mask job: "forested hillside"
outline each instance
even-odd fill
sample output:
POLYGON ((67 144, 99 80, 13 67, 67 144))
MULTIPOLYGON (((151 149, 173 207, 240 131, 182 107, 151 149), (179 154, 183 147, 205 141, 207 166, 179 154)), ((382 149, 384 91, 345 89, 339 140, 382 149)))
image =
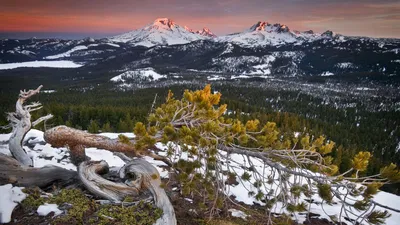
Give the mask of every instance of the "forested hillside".
MULTIPOLYGON (((351 159, 358 151, 371 151, 375 156, 373 163, 370 163, 366 174, 372 174, 378 172, 381 167, 389 162, 400 163, 399 149, 400 125, 400 110, 379 110, 380 105, 369 102, 362 98, 356 100, 349 98, 329 102, 329 100, 303 92, 265 88, 256 88, 243 85, 217 83, 212 87, 223 95, 222 102, 228 104, 228 110, 225 116, 239 119, 245 121, 250 119, 257 118, 264 123, 268 121, 275 122, 281 131, 294 137, 298 132, 299 138, 309 135, 318 136, 324 134, 328 139, 336 142, 338 147, 333 152, 335 164, 339 166, 341 172, 345 171, 351 167, 351 159)), ((33 115, 33 119, 37 118, 51 112, 55 117, 46 124, 47 128, 59 125, 66 125, 94 133, 103 132, 132 132, 135 122, 144 122, 150 111, 153 101, 157 94, 156 105, 164 101, 167 94, 170 89, 179 95, 185 89, 192 89, 201 88, 201 84, 194 83, 189 85, 175 85, 168 87, 139 89, 135 91, 122 92, 109 90, 103 86, 96 87, 89 91, 82 91, 64 89, 60 88, 51 93, 44 93, 36 98, 44 103, 44 108, 33 115)), ((12 111, 15 94, 4 93, 1 98, 0 111, 12 111)), ((400 193, 397 186, 383 187, 394 193, 400 193)), ((1 114, 1 124, 6 124, 5 114, 1 114)))

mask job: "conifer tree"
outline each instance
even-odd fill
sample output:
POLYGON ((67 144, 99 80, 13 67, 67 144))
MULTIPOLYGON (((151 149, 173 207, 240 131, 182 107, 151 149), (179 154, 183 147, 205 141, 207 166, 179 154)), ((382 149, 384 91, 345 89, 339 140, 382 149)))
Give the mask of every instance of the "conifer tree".
POLYGON ((109 121, 105 122, 107 123, 104 123, 101 129, 102 132, 112 132, 112 129, 109 121))
MULTIPOLYGON (((169 146, 167 156, 174 164, 184 195, 198 195, 205 201, 200 204, 208 210, 211 216, 219 211, 229 199, 226 187, 226 179, 236 179, 239 184, 251 183, 253 187, 248 194, 256 200, 264 202, 272 219, 272 208, 278 204, 282 205, 289 212, 309 211, 311 198, 316 194, 325 202, 329 204, 335 202, 342 205, 337 217, 330 217, 334 222, 341 221, 343 216, 350 214, 356 215, 355 223, 367 220, 371 223, 379 224, 387 217, 389 213, 374 210, 377 203, 373 201, 372 197, 383 184, 400 181, 400 172, 394 164, 383 168, 380 173, 372 176, 362 176, 363 172, 367 169, 371 156, 370 152, 360 152, 351 159, 348 165, 342 167, 348 169, 339 175, 339 166, 333 162, 332 152, 335 147, 335 143, 324 136, 305 135, 298 139, 282 133, 274 122, 268 122, 262 124, 256 119, 243 122, 238 119, 232 119, 224 116, 228 105, 219 105, 221 93, 212 94, 210 84, 202 90, 196 91, 186 90, 180 100, 174 98, 171 90, 166 98, 166 102, 149 115, 147 127, 142 123, 136 123, 134 130, 136 136, 135 147, 139 150, 145 150, 157 142, 161 142, 169 146), (248 168, 244 173, 238 174, 235 166, 248 168), (245 159, 243 165, 235 162, 240 158, 245 159), (352 202, 351 198, 358 198, 357 202, 352 202)), ((288 114, 284 114, 285 126, 289 120, 288 114)))
POLYGON ((87 132, 94 133, 98 133, 99 131, 99 126, 96 120, 91 120, 89 125, 87 129, 89 131, 87 132))

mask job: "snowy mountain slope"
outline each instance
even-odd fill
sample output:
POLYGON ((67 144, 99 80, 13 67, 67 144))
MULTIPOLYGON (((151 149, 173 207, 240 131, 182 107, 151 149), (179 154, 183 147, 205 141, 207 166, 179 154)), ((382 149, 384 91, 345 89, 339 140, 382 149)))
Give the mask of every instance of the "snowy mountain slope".
POLYGON ((66 57, 69 57, 71 54, 72 53, 76 51, 82 50, 86 50, 89 48, 83 45, 79 45, 77 46, 76 46, 70 50, 69 50, 66 52, 55 55, 50 56, 46 56, 45 59, 54 59, 66 57))
POLYGON ((122 46, 110 42, 107 40, 95 40, 91 39, 73 40, 49 39, 37 39, 15 40, 10 40, 6 39, 4 40, 0 40, 0 63, 10 63, 34 61, 44 60, 65 59, 75 58, 71 61, 91 61, 91 58, 97 57, 100 55, 114 52, 122 46), (85 56, 85 58, 75 60, 81 56, 85 56))
POLYGON ((270 45, 275 46, 285 44, 295 44, 299 45, 306 41, 312 41, 323 38, 332 38, 333 34, 329 33, 319 34, 314 33, 312 30, 304 32, 294 31, 290 30, 288 26, 277 23, 275 24, 271 24, 267 22, 263 22, 259 21, 248 29, 243 32, 229 35, 225 36, 218 37, 217 40, 221 42, 231 42, 239 44, 245 46, 249 47, 254 46, 261 46, 270 45))
MULTIPOLYGON (((43 140, 43 132, 33 129, 27 133, 24 142, 28 142, 30 147, 25 147, 25 149, 34 161, 34 167, 42 167, 49 164, 59 166, 71 170, 77 170, 76 166, 70 162, 68 148, 53 148, 43 140)), ((13 187, 10 183, 0 187, 4 194, 0 199, 0 214, 3 214, 1 218, 0 223, 6 222, 10 221, 13 208, 17 206, 17 203, 23 200, 25 196, 18 187, 13 187)), ((258 204, 265 205, 263 202, 256 200, 255 196, 249 196, 248 192, 255 189, 253 184, 256 180, 252 176, 250 180, 235 184, 226 185, 225 191, 234 197, 238 201, 248 205, 258 204)), ((111 152, 106 150, 93 148, 86 148, 85 154, 93 160, 104 160, 108 163, 110 167, 121 167, 126 163, 111 152)), ((311 212, 318 214, 322 218, 330 219, 326 213, 333 215, 340 213, 341 204, 325 204, 317 194, 313 194, 311 206, 311 212)), ((392 194, 381 191, 375 196, 374 200, 379 203, 396 209, 400 204, 400 197, 392 194)), ((236 154, 232 154, 233 163, 232 167, 238 175, 248 171, 246 160, 241 156, 236 154)), ((143 157, 150 163, 157 168, 162 178, 168 178, 169 174, 165 168, 166 164, 160 161, 156 161, 149 157, 143 157)), ((11 155, 5 142, 12 134, 0 134, 0 153, 8 155, 11 155)), ((179 146, 176 146, 172 143, 167 144, 174 146, 176 152, 172 160, 177 162, 179 159, 192 160, 197 160, 188 157, 187 152, 181 152, 179 146)), ((397 225, 400 218, 400 213, 389 211, 393 215, 384 222, 388 225, 397 225)), ((265 168, 262 162, 254 158, 250 159, 254 163, 253 168, 265 172, 269 171, 265 168)), ((163 156, 167 155, 168 146, 160 143, 156 143, 157 148, 161 150, 158 154, 163 156)), ((307 215, 299 213, 294 213, 293 218, 301 223, 305 220, 307 215)), ((287 212, 285 208, 281 203, 276 206, 272 210, 277 213, 287 212)), ((111 138, 118 138, 119 133, 102 133, 101 135, 111 138)), ((122 133, 130 138, 134 137, 134 133, 122 133)), ((262 187, 260 191, 266 191, 262 187)), ((345 221, 343 214, 342 222, 345 221)), ((227 175, 223 175, 226 180, 227 175)), ((193 201, 191 198, 187 201, 193 201)), ((352 214, 351 218, 355 218, 352 214)), ((382 209, 378 207, 375 209, 382 209)))
POLYGON ((400 76, 400 39, 382 39, 363 37, 351 37, 334 34, 331 30, 321 34, 310 31, 300 32, 291 30, 285 25, 259 22, 243 32, 216 38, 208 28, 198 31, 178 25, 167 18, 161 18, 142 29, 136 30, 113 38, 96 40, 92 39, 72 40, 50 39, 0 40, 0 64, 20 62, 60 59, 71 61, 84 66, 78 70, 103 71, 110 71, 116 76, 112 71, 120 72, 151 67, 161 71, 165 69, 171 72, 194 71, 220 73, 229 73, 233 76, 237 77, 241 75, 252 76, 319 76, 328 74, 334 77, 351 74, 392 77, 400 76))
POLYGON ((162 78, 163 78, 167 77, 158 73, 152 68, 141 68, 143 69, 130 70, 123 73, 110 79, 110 81, 116 84, 121 88, 128 88, 132 86, 132 84, 136 84, 142 82, 149 82, 156 81, 162 78))
POLYGON ((132 45, 140 45, 144 46, 149 47, 156 45, 165 45, 186 44, 190 42, 203 39, 207 39, 212 33, 207 29, 197 33, 186 27, 187 26, 183 27, 177 24, 170 19, 166 18, 158 18, 151 24, 141 29, 136 30, 123 34, 109 38, 112 42, 119 42, 128 43, 132 45))
POLYGON ((209 40, 200 40, 183 45, 157 46, 133 55, 127 52, 121 54, 110 60, 109 64, 114 65, 131 70, 146 67, 175 69, 178 71, 187 70, 218 73, 228 73, 232 75, 257 75, 288 76, 319 76, 328 71, 335 76, 353 74, 381 76, 395 76, 400 73, 400 63, 396 62, 400 59, 400 54, 390 50, 398 48, 400 43, 393 40, 386 41, 385 47, 380 47, 377 41, 353 38, 343 42, 324 38, 310 42, 305 42, 301 45, 288 44, 281 46, 259 46, 247 47, 234 43, 216 42, 209 40))

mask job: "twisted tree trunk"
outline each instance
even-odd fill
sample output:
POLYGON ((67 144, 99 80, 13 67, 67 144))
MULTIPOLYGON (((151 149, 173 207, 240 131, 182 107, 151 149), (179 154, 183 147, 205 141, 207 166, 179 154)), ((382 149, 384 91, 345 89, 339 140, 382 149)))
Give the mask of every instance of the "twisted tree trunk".
POLYGON ((134 159, 123 167, 120 171, 120 178, 131 177, 137 177, 133 180, 127 180, 127 185, 138 187, 140 184, 140 189, 149 189, 153 196, 156 206, 163 210, 163 216, 156 221, 156 225, 162 225, 166 224, 171 225, 176 225, 177 223, 173 206, 170 202, 169 199, 161 185, 160 175, 156 168, 146 161, 142 159, 134 159), (130 176, 126 175, 130 174, 130 176))
POLYGON ((114 202, 119 202, 123 200, 127 197, 143 198, 143 192, 150 191, 154 199, 156 206, 163 210, 163 216, 156 221, 156 225, 173 225, 177 224, 173 207, 163 188, 161 188, 161 181, 159 173, 155 167, 145 160, 140 158, 132 160, 120 169, 120 178, 125 180, 125 183, 115 183, 105 179, 99 175, 108 172, 108 165, 105 161, 95 162, 94 161, 81 163, 79 167, 79 176, 82 182, 91 193, 114 202))
POLYGON ((57 181, 61 181, 63 183, 69 183, 76 180, 77 173, 60 167, 50 165, 40 168, 33 168, 33 162, 24 149, 22 143, 26 134, 32 127, 40 123, 53 117, 51 114, 41 117, 37 120, 31 123, 31 117, 30 112, 35 111, 43 107, 37 102, 24 106, 26 100, 39 92, 42 86, 39 86, 36 90, 20 91, 19 97, 16 103, 16 111, 8 114, 9 125, 1 127, 7 129, 12 127, 12 134, 9 140, 9 150, 14 158, 9 157, 0 153, 0 184, 5 184, 9 183, 20 186, 33 186, 46 187, 57 181))
POLYGON ((30 105, 24 106, 25 101, 29 98, 38 93, 42 87, 42 85, 37 88, 38 89, 26 91, 20 91, 19 97, 16 103, 16 108, 15 112, 9 113, 7 118, 11 124, 2 128, 12 128, 12 135, 9 141, 9 149, 13 157, 17 159, 20 163, 26 166, 33 166, 32 159, 28 156, 26 152, 22 146, 22 142, 26 134, 31 128, 32 124, 34 126, 45 120, 49 119, 53 117, 51 114, 40 118, 32 123, 31 122, 31 117, 30 112, 35 111, 42 108, 41 103, 35 102, 30 105))
POLYGON ((87 161, 81 163, 79 167, 79 177, 84 185, 90 192, 99 197, 107 199, 113 202, 119 202, 123 201, 126 197, 131 196, 138 196, 140 187, 128 186, 123 183, 116 183, 103 178, 101 175, 107 173, 109 168, 107 163, 104 161, 87 161))

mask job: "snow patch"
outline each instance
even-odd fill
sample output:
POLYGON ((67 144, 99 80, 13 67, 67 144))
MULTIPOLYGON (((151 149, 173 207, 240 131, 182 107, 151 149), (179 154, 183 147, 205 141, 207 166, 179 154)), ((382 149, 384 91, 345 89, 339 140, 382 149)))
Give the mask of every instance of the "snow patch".
POLYGON ((212 81, 225 80, 226 78, 221 76, 215 75, 211 76, 209 76, 208 75, 207 80, 212 81))
POLYGON ((77 46, 76 46, 68 51, 60 54, 44 57, 46 59, 55 59, 67 57, 70 57, 73 52, 81 50, 87 50, 88 48, 88 47, 81 45, 77 46))
POLYGON ((191 203, 193 203, 193 200, 189 198, 184 198, 185 200, 191 203))
POLYGON ((121 74, 110 79, 110 81, 115 82, 120 82, 124 83, 128 81, 129 80, 134 79, 156 81, 162 78, 163 78, 167 77, 164 75, 158 74, 160 73, 155 72, 153 68, 142 68, 144 69, 139 69, 131 71, 127 71, 121 74))
POLYGON ((57 216, 63 213, 62 212, 59 208, 58 210, 58 204, 51 204, 45 203, 44 205, 40 205, 37 210, 38 215, 41 216, 46 216, 52 212, 54 212, 54 215, 57 216))
POLYGON ((241 210, 233 209, 228 209, 228 211, 232 213, 230 214, 234 217, 242 218, 242 219, 246 220, 246 219, 248 215, 242 211, 241 210))
POLYGON ((107 43, 105 44, 110 46, 119 48, 120 46, 120 45, 112 43, 107 43))
POLYGON ((7 223, 11 221, 11 216, 12 212, 16 206, 26 198, 26 194, 22 192, 22 188, 18 187, 14 187, 10 184, 5 184, 7 185, 0 186, 0 194, 1 192, 0 199, 0 223, 7 223))
POLYGON ((336 69, 337 68, 344 69, 356 68, 358 67, 353 64, 354 63, 348 62, 341 62, 343 63, 339 63, 335 64, 336 69))
POLYGON ((40 90, 44 93, 54 93, 57 91, 55 90, 40 90))
POLYGON ((335 75, 331 72, 327 71, 323 73, 322 72, 321 76, 331 76, 335 75))
POLYGON ((245 79, 250 78, 250 76, 244 75, 238 75, 236 76, 231 76, 231 79, 245 79))
POLYGON ((75 63, 76 62, 65 60, 60 60, 56 61, 32 61, 28 62, 12 63, 8 63, 0 64, 0 70, 5 70, 19 68, 26 68, 24 67, 33 68, 45 67, 54 68, 78 68, 83 66, 83 65, 75 63))
POLYGON ((86 156, 90 157, 92 161, 98 161, 103 160, 107 162, 110 167, 121 167, 125 165, 125 162, 120 158, 116 156, 111 152, 107 150, 98 149, 94 148, 86 148, 85 151, 86 156))

